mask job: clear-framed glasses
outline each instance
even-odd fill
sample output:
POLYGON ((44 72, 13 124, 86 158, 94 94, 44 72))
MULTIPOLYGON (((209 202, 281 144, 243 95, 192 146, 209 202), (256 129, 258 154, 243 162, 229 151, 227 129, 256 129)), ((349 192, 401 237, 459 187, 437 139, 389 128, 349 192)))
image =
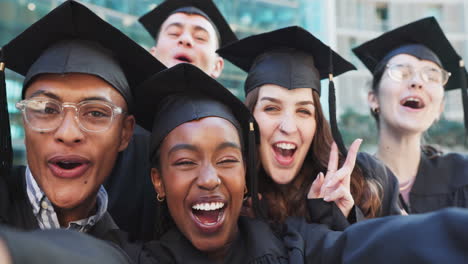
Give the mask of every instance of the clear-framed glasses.
POLYGON ((82 130, 89 132, 102 132, 108 129, 113 122, 116 116, 124 113, 121 107, 116 106, 112 103, 95 100, 84 101, 79 103, 62 103, 54 99, 42 97, 39 97, 21 101, 16 104, 17 109, 21 110, 26 123, 34 130, 40 132, 48 132, 57 129, 63 121, 65 114, 65 108, 73 108, 75 111, 75 119, 82 130))
POLYGON ((412 78, 415 74, 419 74, 420 77, 424 82, 429 83, 441 85, 445 85, 452 73, 446 71, 443 69, 436 67, 427 66, 419 69, 420 70, 415 70, 412 66, 405 64, 386 64, 388 75, 394 80, 400 82, 406 81, 412 78))

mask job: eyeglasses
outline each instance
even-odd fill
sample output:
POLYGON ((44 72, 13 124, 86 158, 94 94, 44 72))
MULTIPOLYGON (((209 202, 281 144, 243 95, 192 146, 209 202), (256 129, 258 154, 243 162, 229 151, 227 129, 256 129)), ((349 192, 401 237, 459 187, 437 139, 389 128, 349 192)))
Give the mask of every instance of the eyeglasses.
POLYGON ((387 71, 389 76, 394 80, 400 82, 406 81, 412 78, 414 74, 418 73, 420 77, 424 82, 429 83, 441 85, 445 85, 451 75, 451 73, 444 70, 444 69, 433 67, 427 66, 420 69, 416 71, 412 66, 405 64, 394 64, 392 65, 387 65, 387 71))
POLYGON ((93 100, 85 101, 78 103, 62 103, 54 99, 38 97, 33 99, 23 100, 17 103, 16 104, 17 109, 21 110, 28 125, 34 130, 40 132, 48 132, 57 129, 63 121, 65 114, 65 108, 71 108, 75 109, 75 119, 82 130, 89 132, 102 132, 106 130, 110 127, 116 116, 124 113, 121 107, 116 106, 111 103, 93 100))

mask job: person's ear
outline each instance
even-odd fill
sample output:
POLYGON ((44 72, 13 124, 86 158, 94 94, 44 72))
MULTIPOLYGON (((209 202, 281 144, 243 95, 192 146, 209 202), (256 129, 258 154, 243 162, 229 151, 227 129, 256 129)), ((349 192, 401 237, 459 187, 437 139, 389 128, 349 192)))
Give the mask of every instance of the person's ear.
POLYGON ((371 108, 372 112, 374 112, 374 113, 379 111, 380 107, 376 93, 373 91, 369 91, 368 94, 367 98, 369 107, 371 108))
POLYGON ((151 179, 154 187, 158 195, 158 199, 164 199, 165 195, 166 197, 165 190, 161 175, 158 169, 156 168, 152 168, 151 171, 151 179))
POLYGON ((219 77, 221 74, 224 67, 224 60, 221 56, 217 55, 216 56, 214 66, 210 74, 211 77, 215 79, 219 77))
POLYGON ((154 47, 151 47, 149 51, 151 55, 155 56, 153 57, 158 57, 156 55, 157 51, 156 46, 152 46, 154 47))
POLYGON ((135 124, 135 119, 133 115, 129 115, 124 118, 123 123, 121 137, 120 142, 119 151, 122 151, 126 149, 133 135, 134 128, 135 124))

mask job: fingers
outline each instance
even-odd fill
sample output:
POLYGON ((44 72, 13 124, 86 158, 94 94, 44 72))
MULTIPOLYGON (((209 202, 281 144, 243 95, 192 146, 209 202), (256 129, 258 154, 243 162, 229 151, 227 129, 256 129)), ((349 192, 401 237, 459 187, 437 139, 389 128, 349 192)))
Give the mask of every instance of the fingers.
MULTIPOLYGON (((327 180, 324 186, 326 188, 330 188, 337 184, 341 181, 344 181, 345 185, 348 186, 350 185, 350 180, 351 174, 354 169, 358 151, 360 146, 362 142, 362 139, 356 139, 352 144, 348 152, 348 156, 346 157, 346 161, 340 169, 334 173, 327 173, 327 180)), ((330 170, 329 168, 329 172, 333 172, 330 170)))
POLYGON ((354 201, 350 192, 345 186, 341 185, 340 187, 333 191, 329 193, 328 193, 324 196, 324 200, 328 202, 341 200, 352 201, 354 201))
POLYGON ((339 162, 338 150, 337 146, 335 142, 333 142, 331 147, 329 159, 328 165, 327 170, 328 168, 327 174, 328 176, 328 172, 335 172, 338 168, 338 160, 339 162))
POLYGON ((355 164, 359 148, 362 142, 362 139, 356 139, 352 144, 349 149, 348 151, 348 155, 347 156, 344 164, 343 167, 351 167, 351 169, 354 169, 355 164))
POLYGON ((313 182, 308 194, 308 196, 307 196, 309 199, 320 198, 322 197, 320 191, 321 193, 322 186, 325 178, 323 173, 321 171, 313 182))

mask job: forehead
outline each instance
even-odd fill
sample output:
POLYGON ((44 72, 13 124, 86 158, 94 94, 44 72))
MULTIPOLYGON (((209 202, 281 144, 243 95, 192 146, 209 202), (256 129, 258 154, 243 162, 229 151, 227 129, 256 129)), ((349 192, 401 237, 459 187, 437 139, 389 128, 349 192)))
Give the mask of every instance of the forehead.
POLYGON ((278 85, 270 84, 267 84, 260 86, 259 95, 259 101, 264 97, 271 97, 283 102, 290 101, 296 102, 299 101, 313 101, 312 90, 311 88, 298 88, 290 90, 284 87, 278 85))
POLYGON ((238 132, 235 126, 229 121, 223 118, 212 116, 214 117, 206 117, 181 124, 171 131, 165 138, 164 143, 168 143, 169 145, 174 144, 184 143, 198 145, 208 145, 219 142, 230 142, 240 144, 240 140, 238 132))
POLYGON ((440 68, 438 64, 432 61, 426 60, 422 60, 412 55, 408 54, 398 54, 391 58, 388 63, 391 64, 408 64, 414 66, 423 67, 428 66, 433 67, 440 68))
POLYGON ((126 105, 123 96, 110 84, 99 77, 94 75, 78 73, 68 73, 66 74, 42 74, 36 77, 29 85, 26 89, 25 97, 28 98, 36 94, 41 94, 42 91, 46 94, 52 94, 61 99, 59 100, 71 102, 79 101, 85 98, 99 97, 122 106, 126 105))
POLYGON ((179 12, 171 15, 165 20, 161 27, 163 29, 173 24, 178 24, 182 25, 186 27, 194 27, 196 26, 204 29, 211 34, 215 35, 216 37, 216 31, 212 23, 202 16, 197 14, 190 14, 179 12))

